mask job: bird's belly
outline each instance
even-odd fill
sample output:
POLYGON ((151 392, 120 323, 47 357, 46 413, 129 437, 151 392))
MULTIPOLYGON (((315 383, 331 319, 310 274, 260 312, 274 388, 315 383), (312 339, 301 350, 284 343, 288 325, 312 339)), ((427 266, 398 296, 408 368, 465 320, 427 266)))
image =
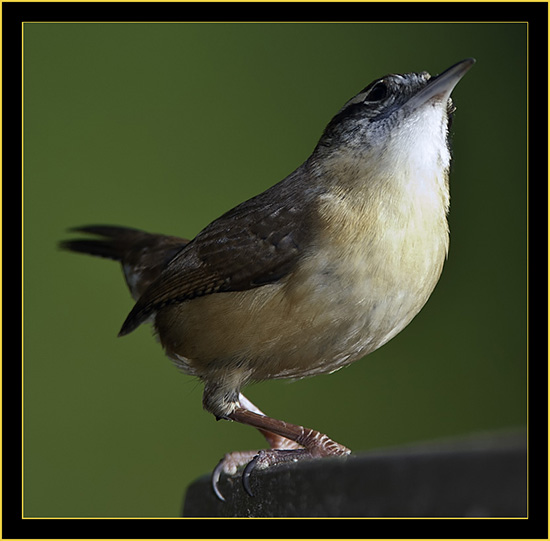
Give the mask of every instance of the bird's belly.
POLYGON ((429 257, 423 261, 421 273, 415 273, 415 279, 409 279, 403 267, 413 265, 411 261, 388 261, 383 257, 377 259, 373 252, 368 257, 334 258, 334 254, 326 259, 327 264, 321 263, 322 251, 311 264, 318 272, 302 268, 303 279, 294 278, 289 296, 293 305, 305 307, 304 311, 310 313, 310 333, 305 333, 302 354, 308 358, 307 366, 301 365, 302 376, 331 372, 355 361, 382 346, 401 331, 421 309, 428 299, 436 284, 441 272, 445 253, 443 249, 437 257, 429 257))
POLYGON ((323 250, 318 250, 315 258, 305 259, 296 271, 280 282, 245 291, 213 294, 165 308, 157 314, 157 327, 163 330, 159 336, 168 354, 186 371, 206 379, 223 378, 243 383, 274 378, 297 378, 334 371, 360 358, 381 346, 403 329, 424 305, 439 277, 444 255, 435 264, 427 264, 423 279, 413 281, 396 279, 401 273, 396 271, 394 262, 376 261, 376 271, 372 266, 373 260, 326 257, 323 262, 323 250))

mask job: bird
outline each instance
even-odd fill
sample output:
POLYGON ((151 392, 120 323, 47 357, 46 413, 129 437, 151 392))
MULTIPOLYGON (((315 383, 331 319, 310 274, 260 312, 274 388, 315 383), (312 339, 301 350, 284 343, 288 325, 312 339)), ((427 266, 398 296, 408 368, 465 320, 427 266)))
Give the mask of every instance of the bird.
POLYGON ((88 236, 60 242, 63 249, 120 261, 126 282, 135 303, 120 328, 119 336, 127 335, 145 322, 150 322, 167 356, 185 373, 204 383, 203 408, 216 417, 257 428, 269 443, 269 449, 228 452, 211 474, 214 493, 223 500, 218 484, 222 474, 231 475, 242 469, 243 488, 251 495, 249 476, 254 469, 306 458, 349 455, 352 451, 319 431, 279 420, 265 414, 241 393, 248 384, 273 379, 298 379, 336 371, 374 352, 403 330, 425 305, 440 277, 449 250, 448 212, 449 208, 450 126, 455 108, 450 93, 476 60, 469 57, 433 77, 427 71, 385 75, 373 81, 345 103, 327 125, 308 159, 280 182, 221 215, 191 239, 147 232, 125 226, 91 225, 71 229, 88 236))

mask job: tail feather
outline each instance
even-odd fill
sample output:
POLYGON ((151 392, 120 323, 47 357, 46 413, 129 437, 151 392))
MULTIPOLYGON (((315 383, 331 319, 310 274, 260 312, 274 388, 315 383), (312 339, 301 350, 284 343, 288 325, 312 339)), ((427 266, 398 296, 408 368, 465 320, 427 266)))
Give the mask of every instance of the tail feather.
POLYGON ((60 242, 60 248, 67 250, 107 258, 122 262, 126 254, 132 243, 132 239, 135 239, 144 234, 141 230, 116 226, 92 225, 72 228, 68 231, 93 234, 103 237, 102 239, 83 239, 67 240, 60 242))
POLYGON ((60 247, 67 250, 110 259, 121 262, 127 283, 133 297, 136 301, 145 290, 158 276, 170 260, 182 249, 188 244, 188 240, 177 237, 149 233, 136 229, 125 227, 106 225, 90 225, 71 229, 73 231, 95 235, 101 238, 84 238, 62 241, 60 247))

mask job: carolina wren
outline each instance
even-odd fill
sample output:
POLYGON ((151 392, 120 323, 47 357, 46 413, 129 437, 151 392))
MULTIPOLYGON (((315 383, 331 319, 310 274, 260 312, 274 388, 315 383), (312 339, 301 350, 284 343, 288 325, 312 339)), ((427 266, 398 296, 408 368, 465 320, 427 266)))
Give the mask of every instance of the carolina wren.
POLYGON ((214 220, 191 241, 117 226, 87 226, 76 229, 97 237, 62 242, 64 249, 120 260, 130 292, 136 302, 118 333, 122 337, 150 319, 167 355, 186 373, 198 377, 204 384, 203 406, 217 418, 236 421, 258 428, 269 442, 271 450, 228 454, 213 474, 214 490, 222 470, 231 474, 241 464, 250 463, 245 472, 245 489, 251 467, 297 458, 347 454, 351 451, 321 433, 267 417, 242 395, 241 390, 247 383, 276 378, 298 378, 336 371, 379 348, 403 329, 423 307, 439 279, 448 249, 449 168, 450 164, 448 129, 453 107, 449 94, 476 60, 467 58, 433 78, 427 72, 389 75, 376 80, 347 102, 329 123, 310 157, 284 180, 214 220))

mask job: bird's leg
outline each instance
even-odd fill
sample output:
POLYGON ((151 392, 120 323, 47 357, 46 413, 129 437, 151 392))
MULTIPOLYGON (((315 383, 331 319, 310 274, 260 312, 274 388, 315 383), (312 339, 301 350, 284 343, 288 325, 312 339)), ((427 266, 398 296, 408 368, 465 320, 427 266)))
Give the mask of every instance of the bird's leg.
MULTIPOLYGON (((297 449, 302 447, 301 445, 294 441, 274 433, 261 428, 258 428, 269 444, 271 449, 297 449)), ((242 408, 262 416, 266 416, 261 410, 250 401, 241 393, 239 395, 239 402, 242 408)))
POLYGON ((289 440, 294 444, 291 448, 297 450, 301 447, 308 451, 312 457, 321 457, 333 455, 345 455, 350 454, 350 450, 334 441, 327 436, 315 430, 292 424, 265 416, 240 407, 237 407, 227 418, 240 423, 255 427, 264 433, 266 432, 282 437, 284 441, 289 440))
POLYGON ((249 484, 249 478, 252 471, 257 467, 265 467, 284 462, 295 461, 305 458, 314 458, 335 455, 348 455, 352 451, 317 431, 268 417, 240 393, 239 398, 240 406, 227 416, 228 419, 257 428, 264 436, 270 445, 269 450, 230 453, 225 456, 215 469, 212 475, 212 485, 215 493, 220 499, 224 500, 217 486, 221 473, 234 474, 240 466, 247 464, 243 474, 243 482, 245 490, 251 495, 249 484))
MULTIPOLYGON (((220 500, 224 501, 225 499, 219 490, 218 484, 221 474, 234 475, 240 467, 248 465, 261 452, 258 450, 250 451, 237 451, 225 454, 225 455, 213 471, 211 480, 213 489, 216 495, 220 500)), ((267 441, 271 449, 297 449, 301 448, 300 444, 264 429, 258 428, 267 441)), ((265 414, 241 393, 239 394, 239 403, 241 408, 265 417, 265 414)))

